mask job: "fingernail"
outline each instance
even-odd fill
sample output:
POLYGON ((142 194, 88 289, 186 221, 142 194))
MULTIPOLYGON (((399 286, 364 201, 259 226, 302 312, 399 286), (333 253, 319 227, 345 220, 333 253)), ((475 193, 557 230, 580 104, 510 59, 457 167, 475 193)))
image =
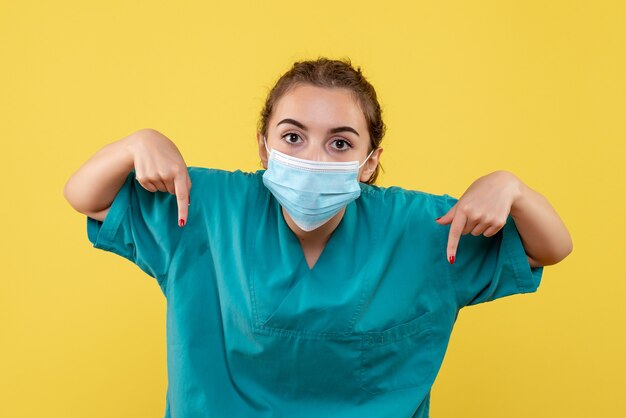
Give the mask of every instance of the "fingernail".
POLYGON ((179 226, 182 227, 185 225, 185 220, 181 218, 179 221, 179 226))
POLYGON ((440 217, 436 218, 435 221, 436 221, 442 218, 440 217))
POLYGON ((455 258, 454 254, 453 256, 452 254, 449 258, 449 260, 450 264, 454 264, 455 258))

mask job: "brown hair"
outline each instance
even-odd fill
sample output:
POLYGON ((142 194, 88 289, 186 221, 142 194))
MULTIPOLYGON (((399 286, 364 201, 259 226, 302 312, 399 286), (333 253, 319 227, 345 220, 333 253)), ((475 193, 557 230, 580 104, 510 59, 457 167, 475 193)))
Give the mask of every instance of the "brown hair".
MULTIPOLYGON (((281 76, 269 93, 264 106, 261 112, 257 130, 267 136, 267 125, 276 102, 293 87, 300 83, 307 83, 315 86, 331 88, 331 87, 344 88, 351 90, 364 113, 370 137, 370 147, 367 151, 378 148, 384 136, 386 128, 381 115, 382 111, 374 87, 364 78, 360 67, 353 68, 349 58, 345 58, 341 60, 332 60, 322 57, 315 60, 295 62, 290 70, 281 76)), ((381 168, 380 162, 366 184, 374 184, 381 168)))

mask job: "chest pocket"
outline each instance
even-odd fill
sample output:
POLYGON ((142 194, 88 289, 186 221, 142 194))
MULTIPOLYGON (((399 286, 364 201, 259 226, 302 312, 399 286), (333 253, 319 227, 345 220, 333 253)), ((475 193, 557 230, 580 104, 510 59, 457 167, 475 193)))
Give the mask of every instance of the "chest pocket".
POLYGON ((427 391, 432 384, 434 375, 432 329, 432 312, 428 312, 410 321, 379 332, 366 332, 361 341, 360 366, 358 377, 360 388, 372 394, 379 394, 396 390, 411 388, 419 388, 427 391))

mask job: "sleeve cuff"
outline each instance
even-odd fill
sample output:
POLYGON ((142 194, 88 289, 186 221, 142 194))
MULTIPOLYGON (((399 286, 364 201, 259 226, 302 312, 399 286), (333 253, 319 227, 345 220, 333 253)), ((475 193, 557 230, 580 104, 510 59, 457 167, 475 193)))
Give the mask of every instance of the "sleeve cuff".
POLYGON ((543 272, 543 266, 537 267, 530 267, 528 260, 527 255, 523 246, 522 241, 513 218, 509 215, 506 223, 503 229, 503 238, 502 245, 505 255, 512 260, 512 266, 516 283, 520 293, 526 293, 535 292, 538 288, 540 284, 543 272))
POLYGON ((103 222, 87 216, 87 233, 89 241, 93 244, 93 247, 113 252, 126 258, 132 261, 132 255, 127 248, 118 246, 115 239, 120 229, 121 223, 130 205, 130 189, 133 178, 132 171, 127 177, 125 182, 114 199, 106 216, 103 222))

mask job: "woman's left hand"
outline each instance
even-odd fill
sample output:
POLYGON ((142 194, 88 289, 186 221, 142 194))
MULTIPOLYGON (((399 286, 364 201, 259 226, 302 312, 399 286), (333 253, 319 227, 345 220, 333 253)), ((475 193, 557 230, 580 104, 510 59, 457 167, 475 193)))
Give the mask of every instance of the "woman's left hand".
POLYGON ((474 181, 451 209, 443 216, 436 220, 437 224, 444 225, 451 224, 448 238, 447 253, 448 261, 453 264, 461 235, 471 234, 477 236, 482 234, 487 237, 491 237, 504 227, 508 216, 514 203, 522 194, 522 181, 512 173, 507 171, 500 170, 481 177, 474 181))

